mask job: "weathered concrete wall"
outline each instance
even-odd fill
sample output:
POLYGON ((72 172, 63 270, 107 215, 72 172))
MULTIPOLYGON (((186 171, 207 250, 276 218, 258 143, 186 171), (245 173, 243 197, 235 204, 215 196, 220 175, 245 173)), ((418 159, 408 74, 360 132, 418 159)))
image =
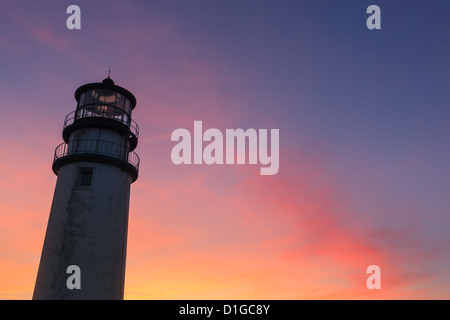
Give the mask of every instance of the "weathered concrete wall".
POLYGON ((127 173, 116 167, 105 164, 82 162, 65 165, 59 171, 39 268, 36 283, 33 299, 123 299, 128 220, 130 187, 130 178, 127 173), (67 278, 71 275, 65 272, 70 265, 78 265, 81 270, 81 289, 68 289, 66 285, 67 278), (80 186, 80 168, 93 168, 92 186, 80 186))

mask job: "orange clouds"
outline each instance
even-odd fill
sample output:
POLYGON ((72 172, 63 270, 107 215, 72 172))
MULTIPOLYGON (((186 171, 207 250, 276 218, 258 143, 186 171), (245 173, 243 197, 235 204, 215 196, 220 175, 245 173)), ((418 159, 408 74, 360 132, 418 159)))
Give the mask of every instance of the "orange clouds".
MULTIPOLYGON (((165 181, 144 182, 133 187, 133 194, 126 282, 126 298, 141 299, 346 299, 414 298, 424 292, 411 290, 427 275, 415 274, 406 269, 412 257, 396 258, 398 248, 388 246, 387 238, 379 234, 376 242, 373 237, 375 230, 362 219, 359 225, 356 214, 347 211, 338 182, 323 162, 305 156, 293 157, 297 152, 284 152, 281 174, 271 177, 261 177, 248 166, 232 166, 225 168, 167 166, 167 172, 172 171, 165 181), (382 291, 371 291, 366 288, 366 267, 372 264, 380 265, 382 272, 382 291), (290 174, 295 163, 297 175, 290 174), (143 193, 149 195, 144 201, 143 193)), ((406 232, 401 237, 406 241, 415 236, 406 232)))

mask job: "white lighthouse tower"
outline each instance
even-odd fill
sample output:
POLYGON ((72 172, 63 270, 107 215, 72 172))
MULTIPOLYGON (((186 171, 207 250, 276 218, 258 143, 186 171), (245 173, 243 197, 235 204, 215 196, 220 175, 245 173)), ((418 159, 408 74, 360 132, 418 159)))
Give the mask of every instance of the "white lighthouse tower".
POLYGON ((130 185, 138 178, 139 158, 133 150, 137 147, 138 133, 138 125, 131 119, 132 111, 136 105, 136 100, 132 93, 116 84, 109 77, 100 83, 92 83, 81 86, 74 92, 77 103, 76 110, 68 114, 64 121, 62 136, 65 142, 56 147, 52 169, 58 175, 34 291, 33 299, 123 299, 130 189, 130 185), (72 273, 78 283, 78 288, 68 284, 72 273))

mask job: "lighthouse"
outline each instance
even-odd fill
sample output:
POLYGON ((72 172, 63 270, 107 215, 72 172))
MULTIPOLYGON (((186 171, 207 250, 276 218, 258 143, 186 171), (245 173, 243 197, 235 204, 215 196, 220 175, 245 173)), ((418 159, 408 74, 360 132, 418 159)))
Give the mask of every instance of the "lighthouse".
POLYGON ((100 82, 86 84, 75 90, 76 110, 68 114, 64 121, 62 135, 64 142, 55 148, 52 170, 57 175, 57 179, 34 290, 33 299, 123 299, 130 192, 130 185, 138 178, 139 164, 139 157, 134 151, 138 142, 138 126, 132 118, 132 112, 136 105, 136 99, 131 92, 119 86, 109 77, 100 82))

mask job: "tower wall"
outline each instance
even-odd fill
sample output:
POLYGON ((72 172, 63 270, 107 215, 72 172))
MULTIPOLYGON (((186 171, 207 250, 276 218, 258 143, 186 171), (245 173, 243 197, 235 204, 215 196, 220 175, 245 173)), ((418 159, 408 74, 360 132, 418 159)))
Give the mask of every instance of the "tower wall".
POLYGON ((85 162, 79 162, 64 166, 59 171, 45 239, 33 299, 123 299, 123 295, 130 188, 130 178, 128 174, 117 167, 104 164, 85 162), (67 289, 66 282, 69 276, 66 272, 69 265, 78 265, 81 270, 81 289, 67 289), (92 177, 91 186, 80 186, 80 169, 92 168, 92 177))

